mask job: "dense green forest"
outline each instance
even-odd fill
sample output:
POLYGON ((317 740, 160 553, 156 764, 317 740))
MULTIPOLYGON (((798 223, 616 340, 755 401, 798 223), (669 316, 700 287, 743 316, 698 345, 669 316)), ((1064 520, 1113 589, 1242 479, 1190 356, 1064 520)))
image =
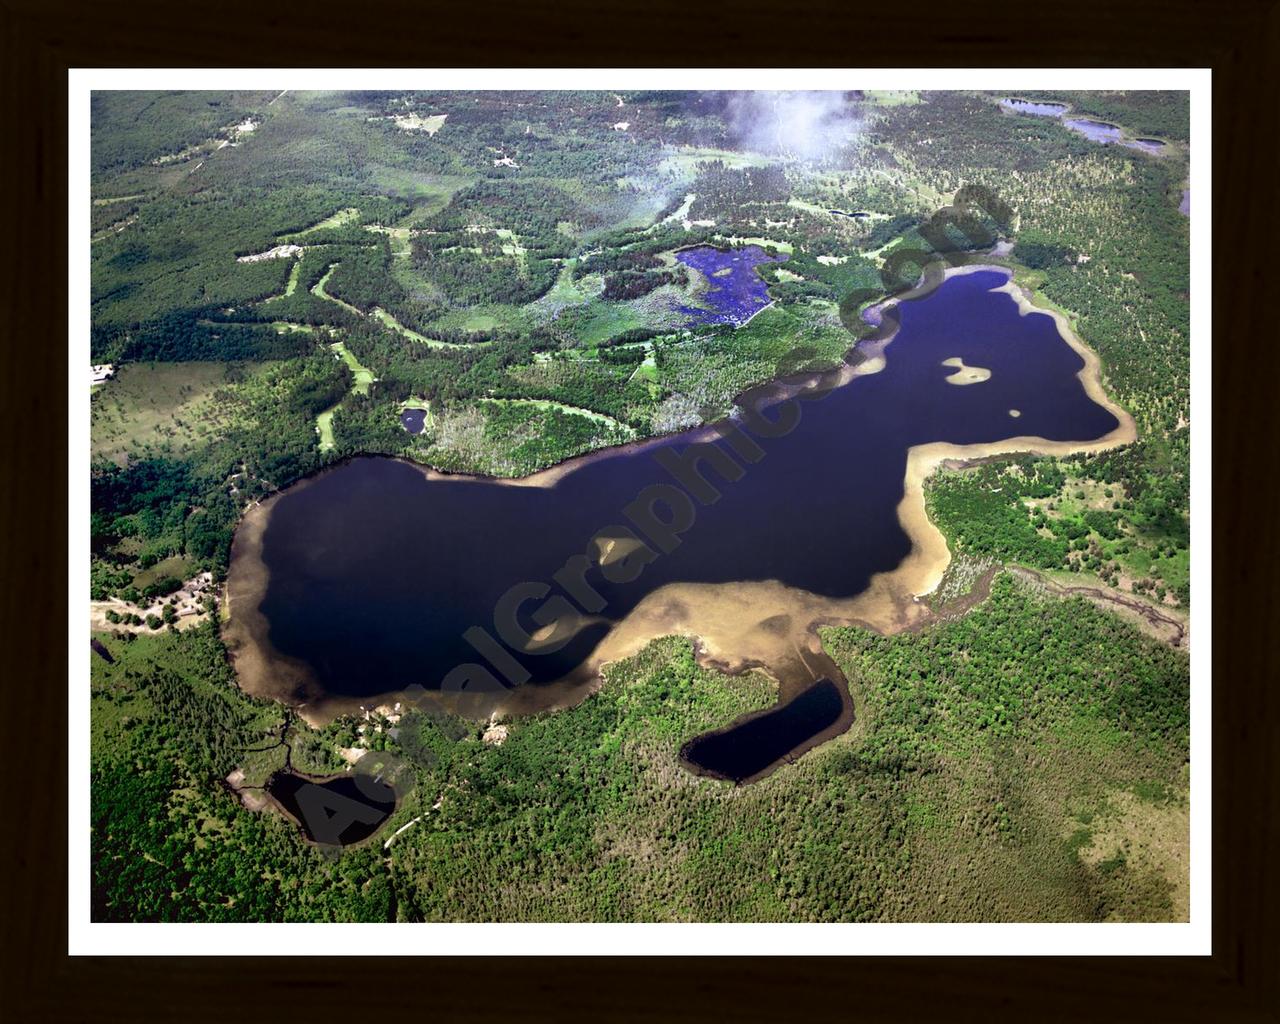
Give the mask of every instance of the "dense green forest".
POLYGON ((959 189, 983 186, 1011 216, 985 209, 983 224, 1009 244, 985 260, 1006 264, 1037 305, 1061 311, 1102 361, 1106 390, 1136 417, 1140 439, 1115 451, 1058 458, 1010 457, 937 473, 926 485, 927 508, 962 565, 1020 565, 1114 589, 1183 616, 1190 605, 1190 355, 1188 219, 1178 212, 1190 147, 1185 93, 1022 92, 1169 142, 1159 157, 1089 141, 1054 119, 1016 114, 985 92, 914 93, 894 104, 851 93, 830 106, 822 150, 788 134, 791 122, 744 124, 739 99, 723 93, 386 92, 97 93, 92 100, 91 359, 117 371, 92 391, 91 597, 102 604, 92 695, 94 915, 105 920, 1043 920, 1154 919, 1184 912, 1176 876, 1141 839, 1186 817, 1187 660, 1083 602, 1060 602, 997 574, 988 600, 922 631, 888 638, 858 630, 825 630, 822 640, 849 677, 859 717, 853 730, 752 786, 736 789, 687 774, 675 756, 684 740, 775 700, 766 676, 726 677, 698 666, 686 639, 665 638, 611 671, 606 687, 575 709, 513 724, 501 747, 483 742, 476 724, 420 712, 372 741, 411 762, 416 784, 386 830, 423 818, 384 854, 382 838, 326 859, 279 816, 248 811, 224 783, 237 768, 257 779, 278 761, 284 734, 298 763, 328 770, 358 738, 349 719, 318 733, 238 691, 218 634, 216 595, 243 511, 306 475, 361 452, 400 456, 446 471, 520 477, 589 451, 721 419, 744 390, 790 372, 836 366, 863 332, 859 314, 872 298, 908 287, 959 189), (743 327, 697 322, 713 281, 675 259, 680 248, 755 245, 786 260, 758 266, 772 304, 743 327), (213 581, 197 626, 179 631, 171 595, 205 571, 213 581), (404 407, 425 410, 420 434, 400 427, 404 407))
MULTIPOLYGON (((246 811, 221 785, 222 777, 279 733, 282 711, 248 701, 236 690, 210 627, 189 634, 104 640, 115 661, 93 659, 95 907, 104 920, 1058 920, 1167 919, 1185 896, 1176 873, 1145 844, 1151 830, 1175 828, 1184 809, 1188 744, 1188 659, 1080 600, 1060 602, 1000 576, 987 601, 963 616, 889 639, 860 629, 826 629, 823 640, 849 678, 858 710, 856 728, 752 786, 740 788, 691 776, 678 763, 679 746, 693 735, 773 702, 773 685, 761 674, 728 677, 697 665, 688 639, 668 638, 609 670, 604 688, 574 709, 513 722, 501 746, 480 741, 481 726, 422 709, 378 740, 412 766, 413 786, 384 832, 421 818, 383 853, 378 841, 326 859, 279 817, 246 811)), ((293 725, 292 749, 352 742, 351 727, 339 724, 323 735, 293 725)))

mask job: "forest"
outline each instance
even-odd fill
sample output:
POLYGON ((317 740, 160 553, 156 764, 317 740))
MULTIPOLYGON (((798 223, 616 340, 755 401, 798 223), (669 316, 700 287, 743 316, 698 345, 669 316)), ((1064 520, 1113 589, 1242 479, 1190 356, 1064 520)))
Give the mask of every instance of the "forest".
MULTIPOLYGON (((380 845, 350 848, 335 861, 308 847, 282 818, 247 811, 222 789, 220 778, 280 735, 282 709, 249 701, 237 691, 211 626, 186 634, 106 638, 112 661, 93 658, 95 913, 103 920, 746 920, 847 921, 1164 919, 1186 885, 1142 840, 1144 830, 1168 828, 1183 813, 1188 735, 1186 658, 1080 600, 1060 602, 1000 576, 986 602, 963 616, 889 639, 861 629, 825 630, 824 641, 848 677, 860 715, 854 729, 749 788, 692 779, 678 764, 679 747, 692 735, 772 702, 773 684, 759 672, 730 677, 698 666, 687 638, 663 639, 609 670, 604 688, 574 709, 513 722, 504 744, 484 744, 479 726, 424 707, 377 740, 411 765, 414 783, 386 830, 423 818, 392 844, 385 864, 380 845)), ((318 735, 295 723, 288 734, 294 751, 354 741, 349 725, 318 735)))

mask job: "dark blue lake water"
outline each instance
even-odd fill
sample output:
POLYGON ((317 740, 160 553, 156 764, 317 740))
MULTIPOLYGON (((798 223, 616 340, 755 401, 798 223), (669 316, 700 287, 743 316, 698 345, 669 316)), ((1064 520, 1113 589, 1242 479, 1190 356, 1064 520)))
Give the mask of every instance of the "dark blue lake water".
POLYGON ((781 760, 838 721, 845 707, 844 696, 836 683, 829 679, 822 679, 789 701, 724 731, 698 737, 686 744, 681 753, 684 759, 708 774, 736 781, 748 779, 781 760))
POLYGON ((346 775, 328 779, 313 779, 288 770, 275 772, 268 780, 264 788, 298 823, 310 840, 327 845, 350 845, 366 839, 377 831, 395 809, 397 795, 391 786, 365 775, 346 775))
POLYGON ((741 324, 769 304, 767 285, 755 269, 759 264, 786 259, 785 254, 773 258, 757 245, 724 250, 707 245, 677 251, 676 260, 706 275, 711 287, 700 298, 707 308, 684 306, 679 307, 694 323, 741 324))
MULTIPOLYGON (((519 655, 533 685, 571 677, 614 626, 652 590, 672 582, 724 583, 774 580, 825 597, 850 597, 863 592, 873 574, 895 568, 911 547, 897 519, 909 447, 928 442, 978 443, 1025 435, 1078 442, 1103 436, 1117 426, 1114 415, 1088 398, 1076 374, 1083 365, 1047 315, 1022 315, 1008 295, 990 291, 1007 279, 1002 272, 983 271, 950 279, 929 296, 902 304, 900 331, 886 350, 886 367, 800 406, 799 424, 783 437, 754 437, 763 455, 732 483, 706 471, 723 496, 713 504, 700 505, 671 552, 660 554, 627 583, 608 579, 594 561, 583 578, 605 602, 603 617, 555 653, 519 655), (966 365, 991 369, 990 380, 960 388, 945 381, 954 371, 942 361, 958 355, 966 365)), ((475 480, 429 479, 411 465, 383 458, 356 458, 281 496, 263 536, 262 559, 270 574, 260 609, 268 621, 271 646, 310 674, 312 694, 364 699, 417 685, 438 689, 452 669, 466 663, 490 664, 462 634, 477 625, 495 633, 495 605, 513 583, 547 582, 604 527, 629 523, 622 510, 652 484, 686 489, 655 458, 685 451, 688 438, 677 435, 648 447, 623 449, 581 462, 551 487, 520 487, 475 480)), ((525 604, 519 622, 530 633, 540 625, 528 617, 541 600, 525 604)))
POLYGON ((421 432, 424 426, 426 413, 423 409, 404 409, 401 413, 399 418, 402 426, 406 431, 412 434, 417 434, 421 432))

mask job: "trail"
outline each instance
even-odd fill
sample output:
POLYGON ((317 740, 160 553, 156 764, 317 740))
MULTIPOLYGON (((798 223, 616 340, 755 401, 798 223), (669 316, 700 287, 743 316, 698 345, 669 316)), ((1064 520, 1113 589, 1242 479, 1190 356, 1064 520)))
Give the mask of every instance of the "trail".
POLYGON ((1171 647, 1186 650, 1189 646, 1186 625, 1175 617, 1165 614, 1149 603, 1106 588, 1090 586, 1062 584, 1034 570, 1019 566, 1008 566, 1008 570, 1018 577, 1031 582, 1058 596, 1081 596, 1100 606, 1111 605, 1118 606, 1139 615, 1147 626, 1147 631, 1171 647))
POLYGON ((525 398, 485 398, 480 401, 503 405, 522 405, 535 407, 541 409, 555 409, 570 415, 577 415, 615 428, 632 438, 636 436, 635 429, 608 415, 584 408, 570 405, 552 400, 525 398))

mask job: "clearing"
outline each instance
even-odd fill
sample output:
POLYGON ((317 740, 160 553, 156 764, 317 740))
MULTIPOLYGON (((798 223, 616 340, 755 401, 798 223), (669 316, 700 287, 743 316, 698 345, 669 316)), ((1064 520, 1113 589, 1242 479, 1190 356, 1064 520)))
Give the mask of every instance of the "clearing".
POLYGON ((433 348, 452 349, 462 349, 476 347, 487 343, 478 343, 471 345, 447 342, 439 339, 430 338, 419 333, 402 324, 391 314, 380 307, 375 307, 372 314, 379 322, 412 340, 433 348))
POLYGON ((288 243, 311 234, 325 230, 344 226, 358 219, 360 212, 357 207, 349 207, 340 210, 327 218, 299 231, 277 236, 281 242, 288 243))
MULTIPOLYGON (((220 362, 160 362, 121 365, 116 375, 94 391, 91 400, 91 458, 102 457, 123 465, 128 453, 167 446, 176 451, 187 451, 226 431, 242 406, 234 396, 235 377, 229 364, 220 362)), ((246 364, 249 374, 262 373, 271 363, 246 364)))
POLYGON ((633 428, 605 414, 588 409, 550 400, 533 399, 486 398, 480 401, 498 405, 522 406, 544 410, 557 410, 567 414, 579 416, 613 427, 634 438, 636 432, 633 428))

